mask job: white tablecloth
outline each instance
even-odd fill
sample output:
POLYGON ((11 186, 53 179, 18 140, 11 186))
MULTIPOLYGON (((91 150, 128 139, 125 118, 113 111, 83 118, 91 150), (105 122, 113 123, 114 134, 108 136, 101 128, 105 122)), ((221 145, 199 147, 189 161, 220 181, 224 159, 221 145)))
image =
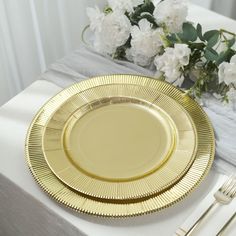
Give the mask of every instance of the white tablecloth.
MULTIPOLYGON (((152 72, 128 63, 123 63, 116 64, 106 59, 99 61, 100 65, 96 64, 96 69, 93 68, 93 63, 82 56, 85 51, 79 51, 52 65, 48 71, 41 76, 42 80, 38 80, 21 93, 11 100, 0 109, 0 202, 0 236, 21 236, 82 235, 161 235, 167 236, 172 235, 175 230, 187 217, 213 187, 220 175, 212 170, 210 174, 197 190, 183 201, 168 209, 150 215, 127 219, 108 219, 98 218, 77 213, 65 208, 49 198, 39 187, 33 179, 29 171, 24 158, 24 147, 25 137, 29 124, 39 108, 51 97, 64 87, 87 77, 104 74, 104 63, 110 73, 127 73, 152 75, 152 72), (81 70, 75 70, 79 63, 90 65, 81 70), (78 64, 70 64, 77 61, 78 64)), ((191 6, 190 11, 190 18, 194 21, 198 21, 210 28, 223 27, 236 32, 236 22, 195 6, 191 6)), ((228 165, 227 171, 231 170, 231 165, 228 165)))

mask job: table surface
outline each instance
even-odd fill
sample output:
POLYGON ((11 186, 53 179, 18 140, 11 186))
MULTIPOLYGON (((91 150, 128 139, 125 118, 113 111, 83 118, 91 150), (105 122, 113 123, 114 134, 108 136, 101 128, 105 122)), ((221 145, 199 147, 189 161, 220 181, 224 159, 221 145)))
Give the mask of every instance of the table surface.
MULTIPOLYGON (((74 212, 58 204, 52 200, 41 190, 32 177, 29 171, 24 158, 24 150, 25 136, 29 125, 32 119, 38 110, 45 102, 62 89, 61 87, 49 81, 42 80, 38 80, 6 104, 0 108, 0 204, 0 235, 42 235, 131 235, 172 235, 176 229, 196 207, 198 203, 202 200, 213 187, 219 177, 218 173, 212 170, 210 174, 197 190, 183 201, 178 203, 174 206, 163 211, 148 215, 139 217, 124 219, 113 219, 99 218, 74 212)), ((236 22, 225 17, 193 5, 191 5, 189 12, 189 19, 195 22, 200 22, 207 28, 224 28, 236 32, 236 22)))

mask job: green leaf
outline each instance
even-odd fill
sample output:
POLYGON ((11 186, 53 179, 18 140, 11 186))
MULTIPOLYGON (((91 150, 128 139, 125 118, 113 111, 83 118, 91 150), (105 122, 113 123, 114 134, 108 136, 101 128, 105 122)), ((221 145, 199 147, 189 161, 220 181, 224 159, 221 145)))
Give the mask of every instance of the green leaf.
POLYGON ((199 38, 201 41, 205 41, 205 40, 202 34, 202 26, 199 24, 197 24, 197 34, 199 38))
POLYGON ((155 7, 152 1, 148 0, 142 5, 140 5, 141 7, 142 12, 148 12, 152 14, 154 12, 155 8, 155 7))
POLYGON ((123 44, 123 45, 116 48, 116 52, 113 54, 113 58, 116 59, 125 60, 126 58, 126 49, 131 47, 131 43, 130 45, 131 40, 131 36, 129 36, 129 37, 125 44, 123 44))
POLYGON ((189 41, 193 42, 197 40, 197 32, 193 25, 191 23, 185 22, 187 23, 184 23, 182 27, 183 31, 183 33, 179 35, 182 40, 183 38, 183 41, 189 41))
POLYGON ((216 63, 217 66, 221 64, 221 63, 225 61, 228 62, 229 62, 232 56, 236 54, 235 53, 232 49, 228 49, 228 50, 221 52, 218 56, 215 63, 216 63))
POLYGON ((220 34, 219 30, 218 32, 215 32, 215 34, 213 34, 211 38, 208 40, 207 47, 211 47, 211 48, 215 46, 219 40, 220 34))
POLYGON ((218 56, 218 54, 214 49, 210 48, 206 48, 204 55, 207 60, 209 61, 213 61, 217 60, 218 56))
POLYGON ((195 49, 202 50, 205 48, 205 44, 200 42, 199 43, 193 42, 195 43, 190 43, 189 46, 191 49, 195 49))
POLYGON ((224 61, 226 61, 228 52, 228 49, 227 51, 221 52, 216 60, 216 64, 219 65, 224 61))
POLYGON ((171 34, 166 36, 167 40, 171 42, 173 44, 177 43, 179 41, 176 35, 177 34, 171 34))
POLYGON ((216 34, 218 34, 221 33, 217 30, 212 30, 205 32, 203 36, 203 38, 207 41, 208 41, 216 34))

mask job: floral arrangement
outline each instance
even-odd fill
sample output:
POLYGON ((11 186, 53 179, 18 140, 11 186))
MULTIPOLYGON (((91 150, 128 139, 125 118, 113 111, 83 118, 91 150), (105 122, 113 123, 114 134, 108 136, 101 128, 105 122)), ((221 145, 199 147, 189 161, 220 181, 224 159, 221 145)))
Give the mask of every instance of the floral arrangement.
POLYGON ((87 8, 87 13, 90 20, 90 28, 94 35, 93 46, 96 51, 104 55, 108 55, 115 59, 128 60, 138 65, 156 70, 156 77, 167 81, 178 87, 185 87, 187 93, 196 98, 200 98, 203 93, 207 92, 212 94, 220 100, 230 102, 236 103, 236 52, 234 48, 236 35, 233 33, 222 29, 203 32, 201 25, 192 23, 186 20, 188 9, 188 0, 108 0, 108 4, 101 12, 98 7, 92 8, 87 8), (190 84, 186 89, 185 84, 190 84))

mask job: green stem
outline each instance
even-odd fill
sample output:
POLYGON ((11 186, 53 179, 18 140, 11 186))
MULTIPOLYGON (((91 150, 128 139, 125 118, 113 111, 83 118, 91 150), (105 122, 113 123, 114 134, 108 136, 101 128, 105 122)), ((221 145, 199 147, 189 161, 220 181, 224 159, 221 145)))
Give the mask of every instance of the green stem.
POLYGON ((221 36, 222 36, 225 42, 226 44, 228 40, 227 37, 222 33, 224 32, 221 32, 221 36))
POLYGON ((217 50, 221 44, 221 43, 220 39, 217 45, 215 50, 217 51, 217 50))
POLYGON ((178 35, 176 34, 175 34, 178 41, 178 43, 182 43, 182 42, 178 35))
POLYGON ((227 30, 223 29, 220 29, 220 33, 226 33, 235 37, 236 37, 236 34, 227 30))
POLYGON ((164 48, 166 48, 170 47, 171 44, 170 44, 165 36, 160 35, 161 39, 163 43, 164 48))

